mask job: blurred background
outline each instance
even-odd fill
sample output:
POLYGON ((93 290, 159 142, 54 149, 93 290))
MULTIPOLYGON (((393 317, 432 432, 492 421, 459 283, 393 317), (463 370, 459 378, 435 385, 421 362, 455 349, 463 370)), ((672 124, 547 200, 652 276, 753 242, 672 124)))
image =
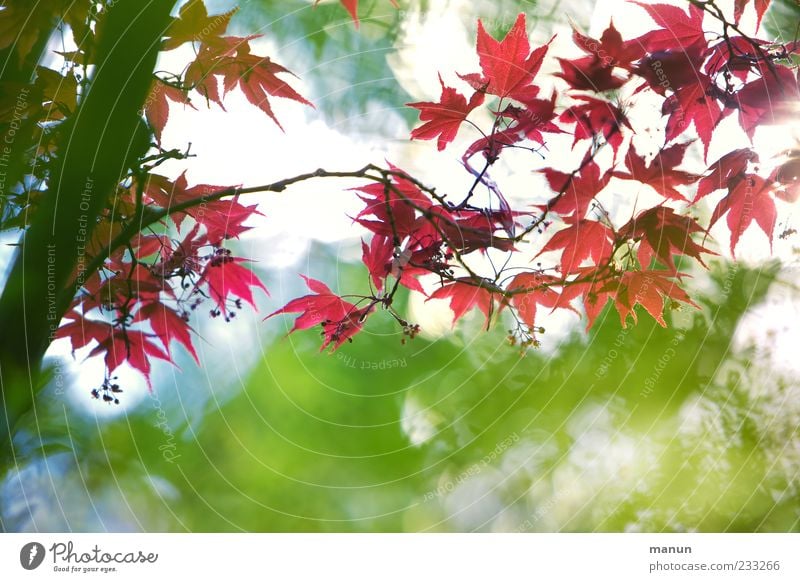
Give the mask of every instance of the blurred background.
MULTIPOLYGON (((763 236, 744 237, 736 264, 726 255, 727 241, 721 232, 709 271, 692 271, 691 294, 701 308, 672 310, 666 330, 644 315, 634 327, 622 328, 616 313, 607 309, 589 333, 576 315, 545 316, 541 348, 523 355, 509 345, 502 322, 487 333, 476 316, 452 328, 448 305, 407 294, 398 309, 422 327, 422 335, 406 343, 392 318, 371 317, 365 331, 333 354, 319 352, 320 339, 314 330, 287 336, 292 318, 261 319, 305 290, 299 273, 318 278, 343 294, 366 290, 369 278, 359 261, 361 232, 349 219, 361 207, 345 181, 308 183, 278 195, 258 195, 264 217, 238 243, 237 252, 250 258, 271 293, 258 298, 259 312, 243 311, 230 323, 200 317, 193 321, 201 367, 184 352, 177 367, 154 365, 152 393, 136 374, 121 369, 122 404, 112 407, 89 396, 103 380, 102 365, 56 342, 47 359, 52 378, 16 439, 17 457, 6 461, 0 488, 1 531, 506 531, 800 531, 800 427, 798 245, 790 213, 781 216, 772 252, 763 236)), ((400 0, 399 11, 385 0, 360 0, 361 24, 357 31, 338 2, 253 0, 243 4, 228 32, 264 35, 252 52, 273 57, 299 76, 298 87, 318 108, 307 111, 293 104, 273 103, 285 134, 234 93, 225 101, 228 111, 173 108, 162 140, 175 148, 191 143, 194 160, 164 169, 176 176, 185 168, 190 183, 258 185, 318 168, 349 170, 389 160, 443 190, 468 187, 472 179, 459 164, 460 151, 476 137, 467 134, 442 153, 430 143, 407 141, 417 113, 404 103, 439 98, 438 72, 452 86, 460 73, 477 71, 474 41, 478 17, 495 36, 504 34, 520 11, 526 13, 533 43, 542 44, 558 33, 550 54, 570 56, 570 21, 597 37, 619 2, 537 0, 400 0)), ((571 138, 551 142, 545 156, 514 159, 495 176, 518 203, 547 184, 534 170, 570 161, 571 138)), ((800 11, 784 0, 765 19, 769 33, 791 39, 800 11)), ((760 128, 755 145, 775 152, 794 146, 799 128, 760 128)), ((613 20, 623 34, 640 32, 645 15, 628 8, 613 20)), ((558 66, 552 56, 542 74, 545 95, 561 88, 547 74, 558 66)), ((185 55, 168 54, 159 68, 179 67, 185 55)), ((231 8, 232 2, 207 2, 211 14, 231 8)), ((723 135, 709 156, 739 138, 723 135)), ((655 109, 651 125, 657 134, 661 120, 655 109)), ((699 208, 706 222, 711 208, 699 208)))

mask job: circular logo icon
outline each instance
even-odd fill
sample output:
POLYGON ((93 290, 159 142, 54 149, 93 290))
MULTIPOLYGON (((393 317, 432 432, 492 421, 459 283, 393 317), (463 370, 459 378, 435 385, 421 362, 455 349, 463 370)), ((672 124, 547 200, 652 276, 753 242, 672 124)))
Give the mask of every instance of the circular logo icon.
POLYGON ((45 557, 45 549, 43 545, 37 542, 30 542, 23 546, 20 552, 20 562, 23 568, 27 570, 33 570, 40 566, 45 557))

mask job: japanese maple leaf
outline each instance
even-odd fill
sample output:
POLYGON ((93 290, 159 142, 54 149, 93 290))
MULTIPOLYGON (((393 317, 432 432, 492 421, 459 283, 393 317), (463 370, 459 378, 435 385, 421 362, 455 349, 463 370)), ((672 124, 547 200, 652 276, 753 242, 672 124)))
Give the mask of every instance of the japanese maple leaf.
POLYGON ((230 64, 230 60, 236 55, 237 50, 240 45, 261 35, 251 35, 246 37, 216 37, 206 38, 205 42, 201 43, 195 59, 188 65, 184 78, 184 84, 193 88, 209 102, 216 103, 224 112, 225 110, 219 90, 218 76, 224 75, 225 68, 230 64))
POLYGON ((631 129, 629 121, 620 108, 610 102, 585 95, 575 95, 575 99, 582 102, 567 109, 560 115, 559 120, 563 123, 575 123, 573 146, 583 139, 592 139, 601 134, 613 149, 615 157, 624 139, 622 131, 623 126, 631 129))
POLYGON ((391 264, 391 260, 394 252, 394 246, 390 237, 374 235, 368 246, 362 239, 362 260, 367 267, 374 285, 377 291, 383 290, 383 282, 389 271, 386 264, 391 264))
POLYGON ((161 144, 161 135, 169 117, 169 101, 188 105, 194 109, 194 108, 185 92, 179 89, 166 84, 159 80, 155 80, 149 95, 145 102, 146 106, 145 111, 146 119, 152 128, 158 144, 161 144))
POLYGON ((484 92, 474 92, 468 103, 465 97, 453 88, 445 86, 439 75, 442 91, 439 103, 429 102, 422 102, 408 103, 407 105, 420 110, 420 120, 428 122, 413 130, 411 134, 412 139, 433 139, 438 137, 437 147, 439 151, 443 150, 447 144, 454 140, 461 124, 474 109, 484 102, 484 92))
POLYGON ((171 359, 155 341, 156 336, 132 329, 115 327, 109 323, 93 320, 73 311, 64 318, 69 322, 57 329, 56 338, 66 338, 70 340, 73 352, 88 345, 94 341, 98 344, 89 352, 88 357, 105 354, 105 363, 109 374, 126 362, 143 374, 150 387, 150 357, 171 361, 171 359))
POLYGON ((169 248, 170 240, 168 236, 164 235, 150 234, 146 235, 139 232, 131 241, 131 246, 136 252, 137 259, 144 259, 157 253, 163 257, 165 250, 169 248))
POLYGON ((509 215, 504 211, 489 212, 464 210, 452 213, 442 207, 432 208, 434 224, 444 233, 446 242, 450 248, 457 249, 465 254, 478 250, 484 251, 489 248, 495 248, 505 251, 513 250, 513 241, 509 238, 500 235, 498 232, 502 227, 510 237, 514 235, 508 232, 508 220, 513 221, 514 214, 508 209, 509 215))
POLYGON ((395 256, 395 248, 390 237, 374 235, 368 246, 362 239, 362 261, 367 266, 372 282, 378 292, 383 290, 385 278, 390 275, 399 281, 404 286, 415 291, 425 294, 424 289, 415 277, 429 272, 423 268, 415 267, 415 259, 419 260, 421 255, 407 248, 395 256))
POLYGON ((90 352, 88 358, 105 353, 104 361, 109 374, 115 370, 124 363, 128 363, 131 367, 141 372, 151 390, 150 377, 151 366, 150 358, 156 358, 171 362, 171 358, 155 341, 155 336, 141 331, 123 328, 112 328, 111 333, 90 352))
POLYGON ((577 28, 573 25, 573 41, 583 51, 598 58, 603 66, 608 68, 619 67, 629 69, 632 63, 643 57, 645 51, 640 39, 624 41, 612 20, 598 41, 581 33, 577 28))
POLYGON ((677 137, 686 130, 690 123, 694 124, 695 129, 704 147, 704 160, 707 155, 713 132, 722 117, 722 109, 718 101, 706 93, 711 84, 710 78, 698 73, 697 80, 678 89, 664 101, 662 108, 662 114, 669 115, 665 133, 665 138, 668 143, 677 137))
POLYGON ((628 79, 614 74, 614 67, 630 69, 633 62, 643 57, 645 51, 638 39, 624 42, 620 34, 611 22, 600 39, 596 40, 581 33, 573 26, 573 41, 581 50, 591 55, 578 59, 558 59, 563 72, 555 75, 564 79, 573 89, 600 92, 620 88, 628 79))
POLYGON ((756 175, 748 174, 742 179, 731 183, 728 194, 718 203, 710 219, 709 230, 723 215, 727 214, 727 223, 731 233, 730 251, 735 257, 735 248, 742 234, 754 221, 767 236, 772 246, 773 233, 777 216, 776 206, 772 196, 773 190, 772 183, 756 175))
POLYGON ((300 313, 289 333, 299 330, 307 329, 316 325, 322 325, 324 337, 325 338, 320 351, 331 345, 334 350, 361 330, 366 318, 372 310, 372 306, 360 309, 354 304, 344 300, 329 289, 324 283, 306 276, 302 276, 310 290, 315 293, 292 300, 283 307, 268 315, 265 319, 284 313, 300 313))
POLYGON ((470 74, 460 76, 475 88, 502 98, 508 97, 518 100, 533 99, 537 94, 539 89, 531 83, 541 67, 550 42, 531 51, 526 29, 525 13, 520 13, 511 29, 500 42, 487 33, 482 22, 478 20, 477 48, 482 74, 470 74))
POLYGON ((674 169, 682 163, 687 148, 691 142, 677 144, 661 150, 653 159, 649 165, 646 164, 645 159, 631 148, 626 157, 628 172, 614 171, 613 175, 618 178, 636 181, 650 186, 661 195, 671 200, 686 200, 685 196, 677 190, 675 186, 686 186, 698 180, 699 176, 685 171, 674 169))
POLYGON ((462 162, 473 175, 477 176, 481 174, 468 165, 468 161, 472 156, 480 151, 491 165, 500 157, 503 149, 518 143, 527 138, 544 145, 544 138, 543 133, 563 133, 563 130, 553 123, 556 96, 555 91, 549 100, 537 99, 531 99, 524 102, 522 108, 511 103, 496 115, 513 121, 504 129, 493 132, 478 139, 469 146, 462 158, 462 162))
POLYGON ((735 0, 734 9, 734 19, 737 24, 740 20, 747 5, 753 2, 756 11, 757 19, 756 28, 759 28, 763 17, 765 13, 771 4, 771 0, 735 0))
POLYGON ((161 252, 162 260, 150 269, 164 280, 174 276, 199 275, 204 267, 199 255, 202 249, 208 246, 206 235, 200 232, 200 224, 195 224, 191 230, 177 244, 164 247, 161 252))
POLYGON ((150 174, 145 183, 145 194, 147 202, 154 203, 162 208, 169 210, 176 205, 198 199, 204 195, 213 193, 226 188, 221 186, 199 185, 189 189, 185 171, 173 181, 166 177, 158 174, 150 174))
POLYGON ((391 180, 392 188, 387 188, 384 184, 375 183, 353 189, 361 193, 359 197, 367 206, 356 216, 354 220, 377 235, 392 237, 397 236, 402 241, 419 227, 417 223, 417 212, 427 211, 432 205, 430 198, 413 182, 403 176, 404 172, 396 166, 389 164, 392 171, 391 180), (368 219, 371 215, 375 220, 368 219))
POLYGON ((447 283, 432 293, 428 299, 450 299, 449 306, 454 315, 453 320, 453 326, 468 311, 477 307, 485 316, 488 326, 494 306, 494 295, 491 289, 495 286, 487 281, 481 281, 476 284, 471 277, 461 277, 452 282, 447 283))
POLYGON ((60 339, 62 338, 69 339, 73 353, 78 350, 90 344, 93 340, 99 343, 105 340, 111 332, 112 326, 106 322, 94 320, 85 317, 80 313, 76 311, 71 311, 64 318, 65 323, 59 327, 54 338, 60 339))
POLYGON ((561 274, 566 275, 576 272, 584 260, 591 259, 595 265, 601 265, 610 259, 613 248, 614 232, 602 223, 590 220, 580 220, 575 223, 555 233, 536 256, 540 255, 546 252, 563 249, 560 265, 561 274))
POLYGON ((273 113, 268 96, 274 96, 293 100, 312 107, 314 106, 276 75, 286 73, 293 75, 289 70, 265 57, 261 57, 250 54, 249 43, 245 42, 238 45, 236 56, 232 58, 224 69, 224 78, 223 82, 226 93, 233 89, 237 84, 249 102, 263 111, 282 129, 281 125, 273 113))
POLYGON ((698 201, 707 195, 717 190, 729 188, 732 180, 739 180, 744 178, 749 162, 758 162, 758 156, 754 151, 748 148, 742 148, 727 153, 708 168, 709 173, 700 180, 694 202, 698 201))
POLYGON ((754 67, 755 51, 753 44, 766 49, 770 43, 765 41, 739 36, 732 36, 712 46, 706 68, 708 75, 714 76, 722 73, 731 72, 740 82, 745 82, 750 72, 754 67))
POLYGON ((522 134, 513 127, 502 130, 493 132, 488 135, 480 137, 468 147, 465 153, 462 157, 462 162, 469 171, 468 160, 477 153, 481 151, 490 165, 494 163, 498 160, 503 149, 518 143, 523 139, 522 134))
POLYGON ((215 245, 226 239, 237 238, 252 227, 243 224, 254 215, 261 215, 256 204, 247 206, 240 203, 237 194, 228 199, 208 199, 224 191, 235 192, 235 187, 200 184, 189 187, 184 171, 174 182, 165 177, 155 174, 149 176, 145 186, 145 193, 148 200, 168 210, 178 205, 195 201, 200 202, 183 210, 172 212, 169 216, 180 230, 185 216, 189 216, 206 228, 206 235, 209 243, 215 245))
POLYGON ((227 303, 231 296, 235 296, 247 302, 255 307, 253 289, 259 288, 268 294, 267 289, 255 273, 240 263, 248 261, 242 258, 230 256, 229 252, 224 249, 218 249, 215 255, 208 262, 196 286, 207 284, 211 298, 214 300, 222 314, 227 314, 229 310, 227 303))
POLYGON ((572 89, 600 92, 617 89, 627 82, 627 78, 614 74, 613 67, 606 66, 601 58, 593 56, 576 59, 568 59, 558 58, 562 71, 554 75, 565 80, 572 89))
POLYGON ((535 326, 536 312, 539 305, 553 309, 558 304, 559 294, 552 287, 562 282, 557 278, 546 274, 531 272, 524 272, 515 276, 507 287, 507 291, 512 292, 511 303, 518 313, 520 320, 533 330, 535 326))
POLYGON ((639 241, 637 257, 642 268, 647 270, 654 257, 673 271, 677 271, 673 258, 674 254, 679 254, 693 257, 704 265, 701 253, 716 254, 693 241, 691 235, 705 231, 694 219, 678 214, 671 208, 663 206, 657 206, 641 213, 620 229, 619 233, 621 238, 631 239, 639 241))
POLYGON ((264 215, 257 210, 257 204, 243 205, 238 200, 238 195, 231 199, 215 200, 188 209, 184 212, 206 228, 206 235, 210 244, 217 245, 226 240, 238 237, 243 233, 251 229, 252 227, 243 224, 254 215, 264 215))
POLYGON ((163 50, 171 50, 186 42, 201 40, 206 40, 211 36, 221 37, 225 32, 232 16, 238 11, 238 6, 225 13, 209 16, 203 0, 190 0, 181 7, 178 18, 174 19, 164 35, 168 38, 164 41, 163 50))
POLYGON ((651 17, 663 29, 648 33, 642 37, 649 51, 668 50, 685 50, 691 47, 705 44, 705 32, 703 28, 703 9, 694 5, 690 5, 688 15, 682 8, 665 4, 650 4, 634 1, 633 3, 638 5, 645 9, 651 17))
POLYGON ((609 272, 607 265, 600 266, 582 267, 576 270, 577 277, 564 282, 562 291, 554 307, 572 309, 569 303, 580 296, 587 318, 587 331, 591 328, 607 303, 614 295, 613 286, 609 286, 608 278, 609 272))
POLYGON ((551 188, 557 195, 548 202, 548 209, 564 216, 573 216, 578 220, 584 218, 595 196, 607 186, 612 176, 611 172, 607 172, 601 176, 599 166, 593 161, 585 165, 577 175, 568 174, 548 168, 544 172, 551 188))
POLYGON ((116 263, 117 269, 124 272, 124 276, 120 273, 101 279, 93 279, 94 287, 86 290, 91 294, 82 298, 83 311, 96 307, 102 309, 117 309, 133 300, 156 300, 165 289, 164 281, 154 275, 152 271, 143 264, 136 263, 131 267, 130 263, 116 263))
POLYGON ((797 71, 785 66, 775 64, 770 70, 764 72, 763 76, 748 83, 737 92, 733 107, 739 108, 739 123, 752 141, 756 128, 762 125, 779 125, 797 117, 796 105, 800 97, 800 82, 797 71))
POLYGON ((156 301, 145 304, 141 307, 134 318, 134 322, 147 322, 166 348, 171 359, 171 342, 174 340, 183 345, 199 365, 199 360, 191 339, 191 329, 188 323, 188 318, 184 318, 171 308, 160 302, 156 301))
POLYGON ((551 121, 556 117, 555 110, 556 94, 554 90, 550 99, 533 99, 522 101, 522 107, 510 104, 497 115, 513 120, 513 124, 507 129, 510 134, 515 132, 519 135, 543 145, 545 140, 542 133, 563 133, 563 130, 551 121))
POLYGON ((634 308, 636 304, 642 305, 645 309, 661 326, 666 327, 666 322, 663 316, 665 299, 682 302, 697 307, 697 306, 680 286, 678 281, 673 280, 674 275, 665 271, 645 270, 643 271, 625 271, 618 282, 614 282, 609 286, 616 288, 614 299, 623 327, 627 327, 627 318, 630 314, 636 323, 638 321, 636 312, 634 308))
POLYGON ((641 59, 633 66, 632 71, 646 81, 646 85, 658 94, 663 96, 670 92, 675 92, 684 87, 704 81, 709 82, 699 71, 705 58, 705 45, 702 47, 692 47, 673 50, 664 50, 650 53, 641 59))

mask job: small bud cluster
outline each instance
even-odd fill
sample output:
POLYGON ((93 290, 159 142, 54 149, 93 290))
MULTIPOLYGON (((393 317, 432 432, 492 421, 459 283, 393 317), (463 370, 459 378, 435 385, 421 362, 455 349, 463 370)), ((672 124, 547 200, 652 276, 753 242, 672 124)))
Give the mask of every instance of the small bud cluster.
POLYGON ((115 381, 118 377, 105 378, 105 379, 101 387, 92 389, 91 392, 92 397, 96 399, 101 399, 108 404, 112 403, 118 405, 120 402, 117 395, 123 392, 119 385, 115 381))

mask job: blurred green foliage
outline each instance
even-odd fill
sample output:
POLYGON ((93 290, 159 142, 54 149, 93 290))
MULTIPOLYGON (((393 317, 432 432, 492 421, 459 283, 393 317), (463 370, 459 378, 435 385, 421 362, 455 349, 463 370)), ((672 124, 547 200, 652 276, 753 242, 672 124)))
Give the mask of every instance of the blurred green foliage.
MULTIPOLYGON (((666 330, 640 312, 639 325, 622 328, 614 311, 608 309, 587 338, 576 330, 560 342, 552 353, 540 351, 521 357, 499 330, 483 334, 476 319, 446 339, 402 342, 389 317, 372 320, 365 332, 333 354, 318 354, 319 339, 311 330, 273 342, 241 391, 224 403, 211 400, 200 420, 191 425, 177 417, 181 395, 194 387, 179 381, 179 391, 161 390, 125 417, 102 423, 53 397, 37 410, 38 422, 18 437, 20 479, 7 478, 2 490, 4 529, 224 531, 684 531, 797 531, 800 517, 796 467, 786 455, 786 439, 796 439, 796 421, 790 407, 765 421, 766 398, 781 403, 786 386, 770 386, 767 394, 757 389, 759 375, 750 372, 752 354, 731 352, 732 333, 747 310, 763 301, 778 272, 773 264, 758 270, 718 265, 712 271, 714 292, 701 296, 702 310, 676 310, 666 330), (36 427, 48 427, 51 435, 38 435, 36 427), (161 416, 170 420, 166 433, 161 416)), ((352 289, 365 280, 360 268, 339 264, 339 283, 352 289)))

